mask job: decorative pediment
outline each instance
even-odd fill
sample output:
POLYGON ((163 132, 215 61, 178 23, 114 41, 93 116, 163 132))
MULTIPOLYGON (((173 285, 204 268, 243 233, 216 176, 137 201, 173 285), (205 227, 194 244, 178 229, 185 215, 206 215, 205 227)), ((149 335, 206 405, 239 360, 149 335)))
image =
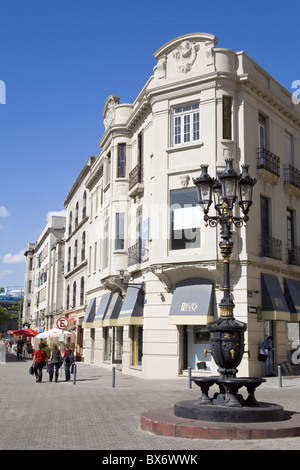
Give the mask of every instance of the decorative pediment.
POLYGON ((119 97, 114 95, 111 95, 107 98, 103 112, 104 120, 103 122, 106 130, 108 128, 114 123, 115 117, 115 108, 119 103, 120 98, 119 97))
POLYGON ((169 42, 160 48, 154 55, 158 62, 156 69, 157 78, 165 78, 180 74, 186 74, 198 70, 202 70, 208 66, 213 65, 212 49, 217 46, 218 39, 214 35, 202 33, 194 33, 181 36, 169 42))

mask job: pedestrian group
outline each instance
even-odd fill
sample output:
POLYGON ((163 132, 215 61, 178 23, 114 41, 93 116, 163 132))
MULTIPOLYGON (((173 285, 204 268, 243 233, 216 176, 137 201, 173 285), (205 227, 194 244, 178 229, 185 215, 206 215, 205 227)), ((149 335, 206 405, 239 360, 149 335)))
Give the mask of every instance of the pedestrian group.
POLYGON ((72 351, 67 345, 65 350, 61 353, 58 348, 57 344, 53 344, 51 349, 50 358, 48 355, 44 348, 46 348, 42 340, 39 345, 37 350, 33 354, 33 358, 32 365, 30 369, 30 373, 36 377, 36 382, 42 382, 42 372, 44 367, 47 366, 47 370, 49 374, 49 381, 52 382, 54 377, 56 383, 58 380, 59 370, 63 363, 64 366, 65 374, 65 381, 69 381, 71 377, 71 368, 74 363, 74 356, 72 351))

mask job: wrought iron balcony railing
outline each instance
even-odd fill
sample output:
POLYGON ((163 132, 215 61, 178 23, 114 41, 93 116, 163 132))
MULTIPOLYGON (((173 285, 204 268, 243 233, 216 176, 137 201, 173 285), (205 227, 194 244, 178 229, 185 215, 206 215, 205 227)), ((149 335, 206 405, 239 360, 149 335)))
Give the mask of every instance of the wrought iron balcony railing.
POLYGON ((135 264, 141 263, 141 254, 142 246, 141 242, 139 242, 134 245, 130 246, 128 249, 128 266, 131 266, 135 264))
POLYGON ((299 189, 300 189, 300 171, 291 165, 289 164, 285 165, 284 166, 284 183, 292 185, 299 189))
POLYGON ((129 192, 136 184, 140 183, 143 183, 144 176, 143 171, 143 165, 141 164, 137 164, 129 174, 129 192))
POLYGON ((278 177, 280 177, 280 158, 266 149, 262 147, 257 149, 257 168, 260 169, 265 169, 271 173, 278 177))
POLYGON ((295 245, 287 245, 287 264, 293 265, 300 266, 300 247, 295 245))
POLYGON ((282 240, 272 237, 268 235, 261 234, 259 235, 260 249, 260 256, 264 257, 268 257, 273 259, 282 260, 282 240))

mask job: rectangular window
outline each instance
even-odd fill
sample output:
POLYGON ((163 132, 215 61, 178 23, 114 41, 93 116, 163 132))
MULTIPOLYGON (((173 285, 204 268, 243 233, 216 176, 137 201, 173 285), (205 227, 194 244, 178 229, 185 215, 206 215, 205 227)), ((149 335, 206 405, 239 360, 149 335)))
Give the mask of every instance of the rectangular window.
POLYGON ((104 266, 102 267, 106 268, 108 267, 109 259, 109 221, 107 221, 104 226, 104 258, 103 263, 104 261, 104 266))
POLYGON ((94 247, 94 272, 96 272, 97 266, 97 242, 95 242, 94 247))
POLYGON ((124 213, 117 213, 116 216, 116 231, 115 246, 115 250, 123 250, 124 248, 124 213))
POLYGON ((171 215, 171 226, 170 249, 172 250, 192 248, 200 248, 200 226, 201 214, 200 207, 198 203, 196 187, 187 189, 173 190, 170 195, 171 209, 170 207, 171 215))
POLYGON ((125 178, 126 176, 126 144, 118 144, 118 160, 117 177, 120 178, 125 178))
POLYGON ((263 236, 269 236, 271 235, 270 230, 270 216, 269 203, 269 199, 263 196, 262 195, 260 200, 261 218, 261 232, 263 236))
POLYGON ((295 228, 294 230, 295 222, 294 211, 287 209, 287 246, 288 264, 294 264, 295 250, 295 228))
POLYGON ((232 139, 232 98, 224 95, 223 100, 223 139, 232 139))
POLYGON ((261 114, 259 114, 259 147, 262 148, 268 149, 267 140, 267 119, 261 114))
POLYGON ((88 269, 88 273, 91 274, 91 270, 92 256, 92 246, 90 246, 89 249, 89 258, 88 269))
POLYGON ((178 145, 198 141, 200 137, 200 122, 199 103, 189 105, 176 107, 173 110, 173 121, 172 125, 173 139, 173 145, 178 145))

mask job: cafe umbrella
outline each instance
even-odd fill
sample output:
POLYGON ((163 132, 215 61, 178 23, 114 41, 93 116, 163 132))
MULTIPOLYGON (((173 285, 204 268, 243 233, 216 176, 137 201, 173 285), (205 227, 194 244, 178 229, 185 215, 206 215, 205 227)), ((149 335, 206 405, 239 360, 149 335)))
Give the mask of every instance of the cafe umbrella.
POLYGON ((72 335, 72 332, 56 328, 52 328, 52 329, 44 331, 44 332, 38 334, 36 337, 42 339, 52 337, 59 337, 62 335, 72 335))
POLYGON ((8 331, 8 334, 13 334, 19 336, 34 337, 38 335, 38 332, 29 328, 30 329, 26 329, 12 330, 8 331))

